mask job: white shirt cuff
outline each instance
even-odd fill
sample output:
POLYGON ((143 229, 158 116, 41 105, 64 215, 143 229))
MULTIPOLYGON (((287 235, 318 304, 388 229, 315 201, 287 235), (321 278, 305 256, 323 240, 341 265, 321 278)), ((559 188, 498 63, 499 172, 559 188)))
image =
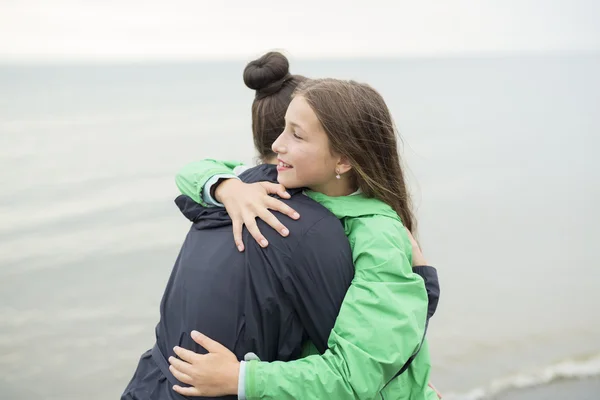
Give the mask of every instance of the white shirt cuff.
POLYGON ((221 179, 231 179, 229 178, 239 179, 236 175, 230 174, 218 174, 211 177, 206 183, 203 188, 202 198, 204 202, 211 206, 224 207, 224 205, 212 197, 211 194, 212 187, 221 179))
POLYGON ((241 360, 240 364, 238 380, 238 400, 246 400, 245 387, 246 366, 246 362, 241 360))

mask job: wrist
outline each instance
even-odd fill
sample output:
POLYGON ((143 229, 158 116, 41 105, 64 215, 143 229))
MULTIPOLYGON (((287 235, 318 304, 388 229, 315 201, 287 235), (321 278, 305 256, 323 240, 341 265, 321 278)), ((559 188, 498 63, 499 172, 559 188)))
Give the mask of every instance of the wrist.
POLYGON ((214 199, 223 204, 223 200, 226 200, 230 189, 237 183, 241 183, 240 179, 230 178, 228 179, 224 179, 216 183, 214 191, 214 199))
POLYGON ((229 379, 228 380, 228 388, 227 393, 231 395, 236 395, 238 394, 239 382, 240 364, 241 364, 239 361, 234 364, 234 366, 231 371, 231 375, 229 379))

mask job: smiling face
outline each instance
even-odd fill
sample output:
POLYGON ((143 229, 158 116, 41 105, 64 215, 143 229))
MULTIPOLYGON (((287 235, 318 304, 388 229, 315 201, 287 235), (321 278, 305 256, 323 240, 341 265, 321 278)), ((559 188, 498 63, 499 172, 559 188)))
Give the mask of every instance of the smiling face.
POLYGON ((291 188, 306 187, 330 196, 344 196, 360 189, 365 196, 372 197, 384 202, 394 209, 409 230, 413 229, 414 218, 398 152, 396 129, 385 101, 377 91, 368 85, 356 82, 333 79, 310 79, 297 89, 287 111, 285 129, 273 145, 273 151, 284 164, 279 166, 279 182, 291 188), (336 168, 340 173, 340 179, 336 179, 336 168))
POLYGON ((327 135, 313 110, 302 96, 296 96, 289 105, 285 118, 286 123, 284 131, 273 144, 272 149, 277 154, 278 162, 278 182, 289 188, 295 188, 306 187, 312 190, 335 196, 334 189, 339 189, 341 182, 336 177, 336 168, 341 157, 331 154, 329 140, 327 135))

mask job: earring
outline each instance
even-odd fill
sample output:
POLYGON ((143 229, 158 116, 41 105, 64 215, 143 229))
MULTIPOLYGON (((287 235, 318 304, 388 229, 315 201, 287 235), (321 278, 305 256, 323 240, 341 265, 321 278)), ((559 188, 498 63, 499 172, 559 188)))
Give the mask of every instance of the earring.
POLYGON ((336 170, 336 179, 339 179, 337 180, 341 179, 340 173, 339 172, 337 168, 336 170))

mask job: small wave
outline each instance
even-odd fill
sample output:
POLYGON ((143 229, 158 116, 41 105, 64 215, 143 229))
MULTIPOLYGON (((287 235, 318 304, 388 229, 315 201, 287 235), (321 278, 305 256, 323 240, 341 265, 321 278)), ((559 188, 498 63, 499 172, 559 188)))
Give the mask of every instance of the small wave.
POLYGON ((456 394, 451 393, 444 394, 444 400, 484 400, 501 393, 515 389, 521 389, 538 386, 551 383, 557 381, 569 379, 580 379, 596 377, 600 376, 600 353, 591 356, 565 360, 542 368, 537 370, 524 371, 520 373, 493 380, 489 385, 471 390, 469 392, 456 394))

